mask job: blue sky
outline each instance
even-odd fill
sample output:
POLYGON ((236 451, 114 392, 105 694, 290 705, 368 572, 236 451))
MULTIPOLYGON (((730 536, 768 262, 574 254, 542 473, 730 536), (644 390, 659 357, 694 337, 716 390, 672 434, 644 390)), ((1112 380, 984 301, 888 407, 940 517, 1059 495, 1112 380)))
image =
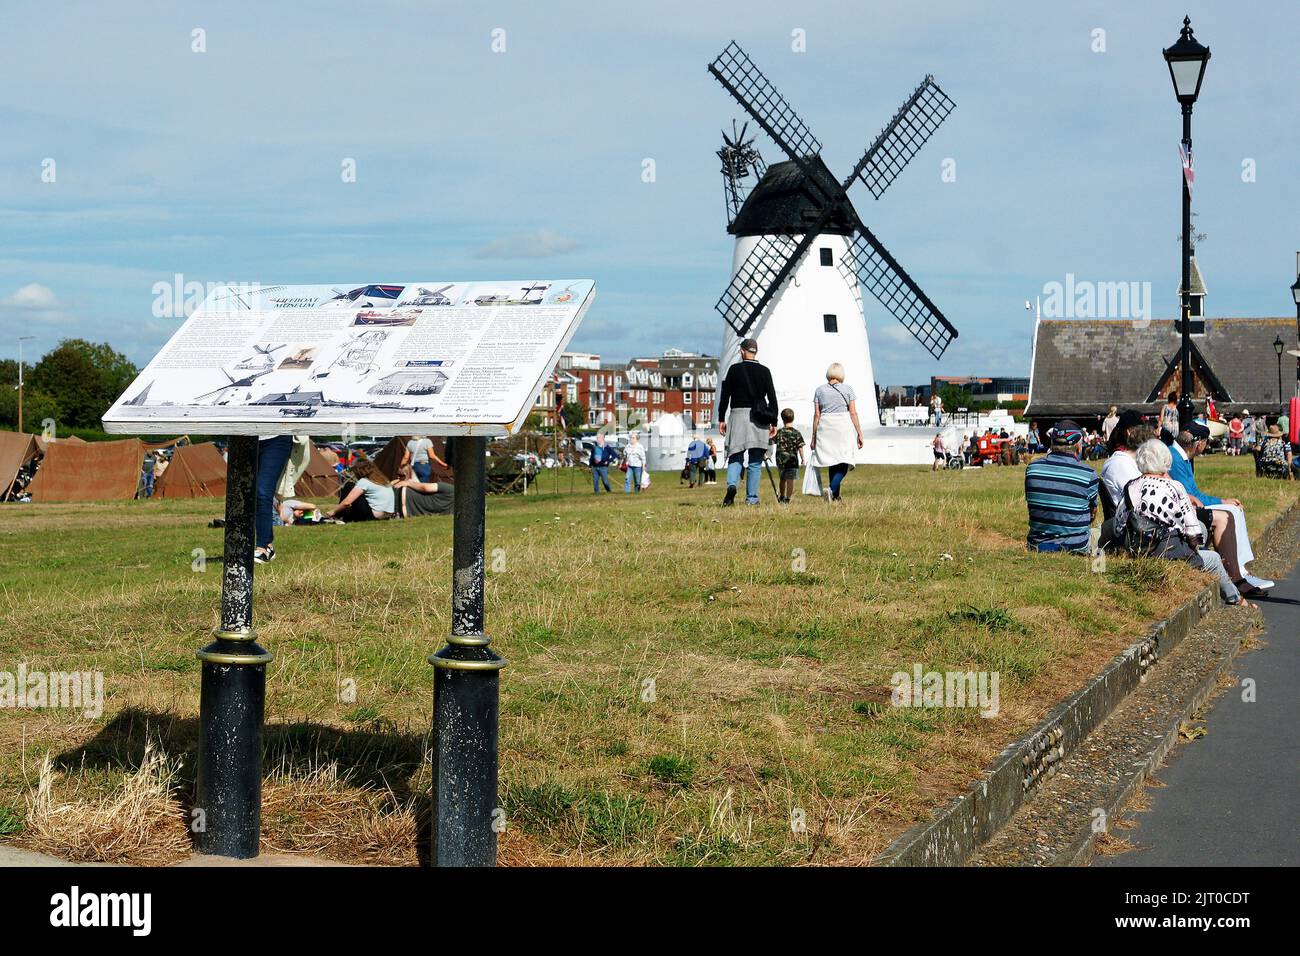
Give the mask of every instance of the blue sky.
MULTIPOLYGON (((6 4, 0 151, 0 356, 16 356, 18 334, 33 334, 29 356, 71 335, 109 341, 143 365, 178 324, 152 315, 153 285, 180 272, 186 280, 290 283, 482 278, 595 277, 599 296, 572 346, 618 360, 672 346, 718 353, 723 325, 712 307, 728 276, 731 253, 716 157, 721 128, 740 112, 704 68, 731 38, 740 42, 822 140, 830 168, 843 174, 924 73, 932 72, 958 108, 879 203, 859 186, 852 193, 861 215, 962 332, 937 363, 870 299, 866 304, 879 383, 920 382, 932 374, 1028 372, 1032 323, 1022 304, 1069 274, 1096 281, 1152 282, 1155 317, 1172 316, 1179 270, 1179 112, 1159 49, 1175 41, 1184 12, 1214 53, 1195 116, 1197 229, 1209 235, 1199 250, 1212 315, 1290 315, 1295 249, 1300 248, 1296 48, 1300 5, 1276 2, 1250 4, 1093 3, 819 2, 801 10, 788 3, 438 3, 425 0, 316 0, 310 3, 73 2, 6 4), (207 53, 191 52, 193 29, 206 30, 207 53), (341 162, 356 160, 357 182, 342 182, 341 162), (941 162, 956 160, 956 182, 941 181, 941 162), (56 161, 56 182, 40 181, 45 158, 56 161), (492 52, 493 29, 505 30, 505 53, 492 52), (791 50, 794 29, 805 31, 807 52, 791 50), (655 182, 642 182, 643 159, 655 160, 655 182), (1242 182, 1244 159, 1255 161, 1256 181, 1242 182), (1105 30, 1105 52, 1094 52, 1094 30, 1105 30)), ((775 146, 759 140, 765 159, 779 159, 775 146)))

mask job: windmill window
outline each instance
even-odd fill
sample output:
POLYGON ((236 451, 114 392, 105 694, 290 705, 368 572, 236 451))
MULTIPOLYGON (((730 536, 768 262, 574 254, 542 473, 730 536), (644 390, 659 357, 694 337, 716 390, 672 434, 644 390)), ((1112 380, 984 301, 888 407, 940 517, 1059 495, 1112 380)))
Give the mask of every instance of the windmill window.
POLYGON ((837 333, 838 329, 837 316, 833 314, 823 314, 824 330, 827 333, 837 333))
POLYGON ((827 247, 822 247, 819 249, 820 255, 820 264, 823 266, 833 266, 832 255, 832 250, 827 247))

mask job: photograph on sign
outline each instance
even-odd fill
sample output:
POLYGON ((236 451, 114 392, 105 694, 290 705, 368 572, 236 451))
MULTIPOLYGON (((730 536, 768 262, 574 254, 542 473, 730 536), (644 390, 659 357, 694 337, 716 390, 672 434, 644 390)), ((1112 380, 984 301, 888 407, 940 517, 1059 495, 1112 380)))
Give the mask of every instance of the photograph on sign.
POLYGON ((508 434, 520 427, 545 379, 595 296, 592 279, 320 285, 222 286, 212 291, 103 418, 107 432, 136 434, 169 433, 181 427, 218 434, 325 434, 351 423, 375 432, 416 428, 431 434, 508 434))

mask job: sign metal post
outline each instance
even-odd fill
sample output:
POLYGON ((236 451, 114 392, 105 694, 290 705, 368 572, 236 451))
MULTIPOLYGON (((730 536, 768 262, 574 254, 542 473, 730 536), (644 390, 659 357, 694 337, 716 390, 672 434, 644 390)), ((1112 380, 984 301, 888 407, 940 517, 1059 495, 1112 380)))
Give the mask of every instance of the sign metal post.
POLYGON ((214 641, 196 653, 202 663, 199 758, 194 826, 196 847, 201 853, 238 858, 255 858, 259 849, 266 666, 274 656, 256 643, 252 622, 255 516, 258 439, 240 435, 229 440, 220 626, 214 633, 214 641))
POLYGON ((432 830, 431 859, 433 866, 495 866, 498 834, 502 821, 497 799, 498 767, 499 673, 508 663, 489 648, 490 638, 484 633, 486 438, 472 436, 453 439, 453 467, 455 478, 452 585, 452 628, 445 647, 427 659, 435 667, 432 739, 432 830))

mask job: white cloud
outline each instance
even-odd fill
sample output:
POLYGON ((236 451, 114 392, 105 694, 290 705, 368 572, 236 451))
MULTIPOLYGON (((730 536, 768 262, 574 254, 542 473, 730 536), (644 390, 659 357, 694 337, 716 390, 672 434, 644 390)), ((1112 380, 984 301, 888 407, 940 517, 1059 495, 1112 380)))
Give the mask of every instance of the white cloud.
POLYGON ((581 245, 578 241, 558 234, 550 230, 542 229, 534 231, 510 234, 491 241, 473 252, 474 258, 487 259, 542 258, 559 255, 578 249, 581 245))
POLYGON ((47 310, 53 308, 56 302, 55 296, 51 289, 38 283, 29 283, 19 289, 3 301, 4 305, 17 308, 37 310, 47 310))

